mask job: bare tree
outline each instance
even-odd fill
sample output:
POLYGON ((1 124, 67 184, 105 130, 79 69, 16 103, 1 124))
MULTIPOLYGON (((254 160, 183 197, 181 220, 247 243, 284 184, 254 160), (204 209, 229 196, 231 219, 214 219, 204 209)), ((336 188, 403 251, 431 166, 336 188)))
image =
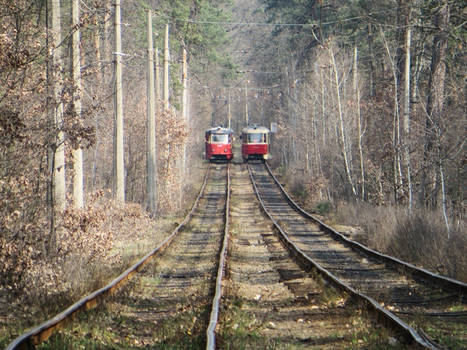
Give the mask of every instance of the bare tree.
POLYGON ((441 6, 437 10, 434 20, 434 24, 438 31, 433 40, 430 74, 428 86, 428 95, 426 115, 424 158, 424 170, 422 174, 421 202, 427 207, 436 208, 438 201, 438 196, 440 188, 440 178, 435 168, 442 169, 440 154, 441 122, 443 117, 444 97, 444 91, 446 71, 446 63, 448 40, 447 25, 448 27, 450 13, 448 0, 443 0, 441 6))
POLYGON ((357 119, 358 129, 358 145, 360 161, 361 190, 361 199, 364 200, 365 196, 365 172, 363 150, 362 141, 364 134, 362 130, 362 119, 361 110, 360 103, 361 105, 360 96, 359 78, 358 71, 358 49, 356 45, 354 48, 354 92, 356 96, 357 119))
POLYGON ((53 165, 52 169, 53 175, 53 201, 55 209, 62 212, 66 206, 66 193, 65 170, 65 137, 63 129, 63 102, 61 97, 63 86, 63 75, 62 77, 63 66, 61 44, 62 46, 61 29, 61 9, 60 0, 52 0, 52 28, 51 32, 52 36, 52 57, 53 95, 53 115, 54 127, 56 131, 56 135, 53 152, 53 165))
POLYGON ((345 134, 344 118, 343 115, 341 94, 340 90, 341 82, 339 79, 339 74, 332 45, 331 43, 328 49, 334 74, 337 101, 339 122, 339 132, 341 147, 341 153, 343 157, 346 175, 348 181, 354 196, 357 196, 357 194, 352 178, 348 154, 347 144, 345 134))
MULTIPOLYGON (((81 79, 80 56, 80 27, 79 0, 73 0, 72 7, 72 28, 73 32, 72 37, 72 67, 73 89, 73 102, 75 117, 77 118, 81 118, 81 79)), ((73 203, 75 208, 79 208, 83 207, 84 198, 83 183, 83 152, 79 142, 72 151, 74 172, 73 181, 73 203)))

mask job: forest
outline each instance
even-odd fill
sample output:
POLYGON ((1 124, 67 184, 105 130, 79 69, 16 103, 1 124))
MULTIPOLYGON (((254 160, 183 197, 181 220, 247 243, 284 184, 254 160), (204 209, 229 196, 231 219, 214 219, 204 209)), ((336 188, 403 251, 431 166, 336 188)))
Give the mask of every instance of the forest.
POLYGON ((467 2, 451 0, 329 0, 125 0, 0 0, 0 245, 0 298, 5 305, 9 298, 34 301, 57 297, 65 303, 84 291, 74 284, 77 278, 96 280, 97 266, 106 265, 111 270, 129 263, 113 252, 120 230, 144 231, 157 220, 176 221, 193 199, 206 165, 203 161, 203 131, 211 125, 226 124, 229 106, 235 132, 240 132, 246 117, 253 123, 279 126, 273 136, 271 165, 300 203, 334 224, 356 222, 365 233, 362 240, 366 245, 456 279, 467 281, 467 239, 465 229, 465 206, 466 38, 467 2))

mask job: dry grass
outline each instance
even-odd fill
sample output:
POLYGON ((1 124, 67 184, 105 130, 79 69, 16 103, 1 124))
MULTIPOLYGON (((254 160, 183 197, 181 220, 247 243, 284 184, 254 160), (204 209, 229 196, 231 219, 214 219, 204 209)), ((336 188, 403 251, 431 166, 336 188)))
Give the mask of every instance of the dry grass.
POLYGON ((344 204, 340 203, 333 214, 333 221, 362 227, 366 234, 359 240, 366 245, 381 252, 397 257, 403 260, 428 269, 434 272, 467 282, 467 237, 462 224, 452 228, 449 233, 439 213, 420 210, 415 210, 410 214, 406 209, 389 206, 374 206, 366 204, 344 204))

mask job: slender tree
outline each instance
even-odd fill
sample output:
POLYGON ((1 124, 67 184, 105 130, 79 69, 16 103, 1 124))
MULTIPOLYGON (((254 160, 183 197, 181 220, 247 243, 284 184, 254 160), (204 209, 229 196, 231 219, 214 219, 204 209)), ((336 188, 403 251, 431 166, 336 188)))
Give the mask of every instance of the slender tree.
POLYGON ((441 122, 443 117, 444 105, 444 90, 446 74, 446 66, 448 39, 448 27, 450 12, 448 0, 443 0, 434 18, 434 26, 438 29, 433 41, 429 81, 428 86, 428 95, 426 113, 424 160, 424 170, 422 176, 421 200, 428 208, 436 208, 438 201, 439 188, 440 181, 436 168, 441 169, 440 146, 441 148, 441 122))
POLYGON ((360 161, 361 190, 360 193, 362 201, 365 199, 365 170, 364 161, 362 140, 363 140, 364 133, 362 129, 362 116, 361 112, 360 89, 359 85, 358 64, 358 49, 356 45, 354 48, 354 92, 356 96, 357 119, 358 129, 358 145, 360 161))
MULTIPOLYGON (((73 0, 72 7, 72 61, 73 95, 73 102, 75 117, 77 118, 81 118, 81 79, 80 56, 80 23, 79 0, 73 0)), ((75 208, 79 208, 83 207, 84 200, 83 179, 83 152, 79 142, 72 151, 74 172, 73 181, 73 203, 75 208)))
POLYGON ((53 113, 54 127, 56 131, 56 135, 54 147, 53 164, 53 183, 54 207, 59 211, 64 211, 66 204, 65 160, 65 137, 63 129, 63 104, 61 96, 63 87, 63 78, 62 73, 63 69, 62 52, 61 47, 62 43, 61 30, 61 7, 60 0, 52 0, 52 5, 51 9, 52 13, 52 55, 53 95, 53 113))
POLYGON ((343 157, 346 175, 348 181, 354 196, 358 196, 352 179, 350 164, 348 154, 347 141, 346 143, 344 120, 343 114, 341 93, 340 90, 341 82, 339 79, 339 74, 337 64, 335 58, 334 52, 332 46, 331 42, 328 49, 334 74, 334 80, 336 91, 337 104, 338 108, 339 126, 339 132, 341 147, 341 153, 343 157))
MULTIPOLYGON (((412 183, 411 166, 410 151, 409 147, 410 143, 410 118, 411 96, 410 90, 411 82, 411 45, 412 29, 409 23, 407 23, 405 34, 405 46, 404 83, 403 94, 404 98, 403 111, 403 134, 402 143, 404 160, 406 171, 406 177, 408 196, 408 200, 409 212, 412 208, 412 183)), ((410 22, 408 18, 407 22, 410 22)))

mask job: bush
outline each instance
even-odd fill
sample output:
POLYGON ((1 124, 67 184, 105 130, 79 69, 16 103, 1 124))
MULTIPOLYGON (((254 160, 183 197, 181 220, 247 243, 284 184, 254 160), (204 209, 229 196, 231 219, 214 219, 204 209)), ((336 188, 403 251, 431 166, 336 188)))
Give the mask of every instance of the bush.
POLYGON ((330 212, 331 206, 330 202, 328 201, 321 201, 323 202, 319 202, 316 206, 316 212, 320 215, 326 215, 330 212))

